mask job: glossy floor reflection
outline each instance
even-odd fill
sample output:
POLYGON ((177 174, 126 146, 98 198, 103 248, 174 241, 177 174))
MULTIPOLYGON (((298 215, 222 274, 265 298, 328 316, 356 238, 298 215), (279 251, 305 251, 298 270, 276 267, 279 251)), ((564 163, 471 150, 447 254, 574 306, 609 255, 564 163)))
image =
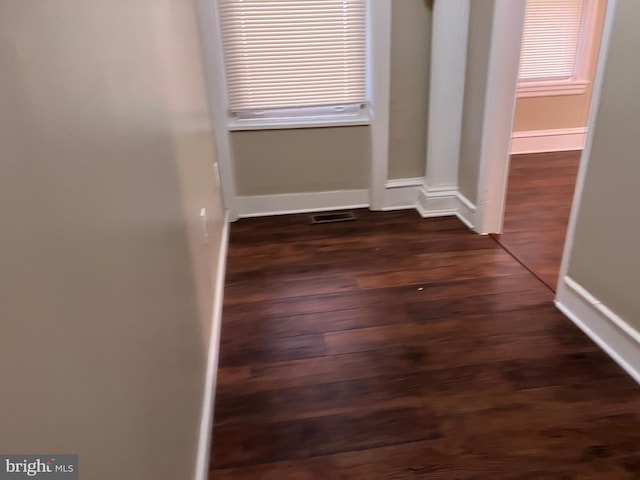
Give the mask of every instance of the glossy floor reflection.
POLYGON ((495 236, 501 245, 511 253, 545 283, 551 289, 555 291, 557 282, 580 159, 581 151, 512 155, 511 162, 503 234, 495 236))

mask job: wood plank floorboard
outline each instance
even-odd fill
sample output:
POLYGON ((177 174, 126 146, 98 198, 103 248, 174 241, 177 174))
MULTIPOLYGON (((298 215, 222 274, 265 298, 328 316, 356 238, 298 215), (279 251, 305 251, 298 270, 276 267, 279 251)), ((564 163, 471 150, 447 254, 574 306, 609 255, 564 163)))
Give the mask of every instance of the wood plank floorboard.
POLYGON ((503 234, 493 236, 501 245, 525 265, 551 289, 555 291, 556 287, 579 164, 581 151, 560 152, 512 155, 511 160, 503 234))
POLYGON ((421 219, 414 211, 376 212, 356 209, 357 221, 310 226, 308 214, 240 220, 231 227, 210 471, 210 479, 310 480, 319 479, 502 479, 640 479, 640 388, 552 305, 553 292, 492 239, 474 234, 455 218, 421 219))

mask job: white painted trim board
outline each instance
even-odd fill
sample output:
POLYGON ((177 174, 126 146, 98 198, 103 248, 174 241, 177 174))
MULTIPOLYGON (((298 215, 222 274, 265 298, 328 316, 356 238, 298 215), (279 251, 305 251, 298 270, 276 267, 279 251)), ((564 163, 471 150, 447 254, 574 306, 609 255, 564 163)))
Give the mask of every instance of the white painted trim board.
POLYGON ((238 213, 240 218, 265 216, 337 210, 368 207, 369 190, 363 189, 359 190, 350 190, 298 193, 255 196, 237 196, 238 213))
POLYGON ((465 196, 459 192, 456 186, 448 188, 442 187, 437 189, 431 188, 421 188, 419 194, 419 200, 416 209, 423 218, 429 218, 445 216, 456 216, 470 229, 474 228, 476 220, 476 213, 477 209, 476 205, 465 196))
POLYGON ((211 329, 210 333, 202 408, 195 467, 195 480, 207 480, 209 476, 209 465, 216 385, 221 327, 226 265, 229 237, 229 215, 228 210, 225 215, 218 258, 211 329))
POLYGON ((220 33, 218 15, 214 0, 197 0, 197 5, 200 22, 200 38, 207 91, 214 135, 215 139, 218 169, 221 182, 221 187, 224 204, 232 221, 237 219, 236 196, 236 182, 230 133, 227 127, 227 120, 226 109, 228 104, 222 47, 222 38, 220 33))
MULTIPOLYGON (((382 210, 416 209, 423 218, 443 216, 456 216, 472 230, 476 221, 477 206, 458 191, 457 185, 437 188, 425 188, 423 176, 413 178, 397 179, 386 181, 385 200, 382 210)), ((369 191, 364 189, 333 191, 237 197, 238 213, 241 218, 317 212, 362 208, 368 208, 369 191)))
POLYGON ((389 153, 390 94, 391 82, 391 0, 368 0, 368 11, 368 93, 371 101, 372 117, 370 128, 371 165, 369 195, 367 202, 373 210, 380 210, 384 207, 385 195, 385 185, 388 173, 389 153))
POLYGON ((564 276, 559 281, 555 302, 557 307, 632 377, 636 382, 640 383, 640 333, 569 276, 564 276))
POLYGON ((504 215, 508 179, 510 146, 515 110, 518 73, 526 4, 526 0, 496 0, 494 8, 485 97, 478 185, 478 206, 476 232, 483 234, 501 233, 504 215))
POLYGON ((469 229, 473 230, 476 225, 477 206, 472 202, 464 195, 458 191, 456 194, 457 206, 457 210, 456 215, 469 229))
POLYGON ((523 154, 564 151, 581 150, 584 148, 587 131, 587 127, 544 130, 513 132, 512 136, 510 154, 523 154))
POLYGON ((386 211, 416 208, 420 190, 424 184, 424 177, 416 177, 412 178, 394 179, 386 181, 385 197, 382 210, 386 211))
POLYGON ((426 164, 427 186, 432 187, 444 187, 457 183, 462 128, 469 22, 470 0, 443 0, 434 2, 433 11, 430 69, 431 73, 429 99, 426 164))

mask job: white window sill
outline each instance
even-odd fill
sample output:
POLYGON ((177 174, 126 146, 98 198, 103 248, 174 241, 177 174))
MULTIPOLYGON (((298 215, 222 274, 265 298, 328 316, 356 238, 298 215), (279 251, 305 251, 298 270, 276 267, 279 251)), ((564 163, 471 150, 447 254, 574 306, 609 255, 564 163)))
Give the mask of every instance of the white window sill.
POLYGON ((586 93, 590 83, 589 81, 579 80, 565 80, 561 81, 537 81, 519 82, 517 89, 517 97, 520 98, 544 96, 578 95, 586 93))
POLYGON ((371 125, 372 121, 372 116, 369 111, 366 111, 356 115, 305 117, 291 118, 245 119, 230 119, 228 125, 229 131, 264 130, 281 129, 315 128, 328 127, 371 125))

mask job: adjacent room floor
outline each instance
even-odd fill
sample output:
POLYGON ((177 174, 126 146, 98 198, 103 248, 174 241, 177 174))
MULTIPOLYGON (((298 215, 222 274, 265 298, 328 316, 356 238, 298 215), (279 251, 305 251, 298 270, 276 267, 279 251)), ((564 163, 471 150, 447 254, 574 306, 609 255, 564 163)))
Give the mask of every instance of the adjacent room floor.
POLYGON ((512 254, 554 291, 556 287, 579 164, 581 151, 512 155, 511 162, 503 234, 495 236, 502 246, 512 254))
POLYGON ((312 479, 608 479, 640 479, 640 388, 552 305, 553 293, 492 238, 475 235, 455 218, 421 219, 414 211, 380 212, 357 210, 358 221, 310 225, 308 214, 240 220, 231 226, 211 469, 211 479, 307 480, 312 479))

